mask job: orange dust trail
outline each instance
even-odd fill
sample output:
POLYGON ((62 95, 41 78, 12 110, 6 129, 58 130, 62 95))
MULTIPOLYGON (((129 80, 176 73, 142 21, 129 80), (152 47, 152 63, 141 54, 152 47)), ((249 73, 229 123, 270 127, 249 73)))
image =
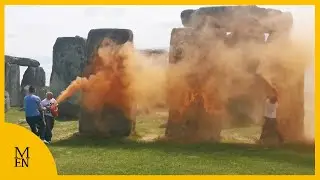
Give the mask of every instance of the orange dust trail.
POLYGON ((79 77, 70 84, 60 95, 57 99, 58 103, 63 101, 70 97, 78 91, 81 91, 82 96, 81 101, 82 105, 90 111, 99 111, 106 104, 111 104, 121 106, 125 102, 118 98, 123 97, 118 94, 125 93, 120 90, 125 86, 125 77, 121 71, 120 63, 122 63, 125 58, 121 52, 120 52, 123 47, 128 45, 118 46, 110 43, 110 39, 106 39, 102 42, 102 46, 97 50, 98 55, 92 60, 93 62, 92 74, 88 78, 84 77, 79 77), (104 46, 107 42, 109 46, 104 46))
MULTIPOLYGON (((174 116, 182 112, 194 102, 193 92, 198 93, 198 98, 202 98, 205 111, 211 114, 224 113, 223 117, 229 117, 232 112, 225 110, 232 98, 243 96, 250 96, 252 101, 247 104, 254 104, 245 110, 244 105, 248 102, 241 103, 241 110, 256 122, 260 122, 263 112, 262 108, 265 96, 261 93, 264 89, 261 84, 277 84, 282 105, 290 107, 290 103, 297 93, 289 93, 301 78, 301 74, 313 59, 312 55, 313 41, 305 32, 306 27, 290 34, 291 40, 287 41, 287 34, 279 35, 279 38, 268 43, 247 40, 251 35, 264 37, 264 32, 253 32, 254 34, 240 34, 244 40, 237 43, 232 41, 230 45, 220 38, 216 38, 220 33, 207 26, 199 30, 200 35, 196 36, 188 42, 188 38, 184 38, 180 48, 183 49, 184 57, 180 62, 174 65, 168 65, 168 55, 164 54, 156 57, 150 57, 137 52, 131 43, 126 43, 122 45, 114 45, 109 39, 105 39, 97 50, 96 55, 92 60, 90 72, 93 74, 88 77, 79 77, 56 99, 61 103, 78 91, 82 92, 81 105, 91 111, 99 111, 106 105, 122 108, 127 114, 131 106, 137 105, 143 109, 153 109, 159 104, 164 104, 177 112, 174 116), (263 78, 263 83, 256 85, 257 75, 263 78), (250 68, 255 65, 259 67, 255 73, 250 68), (153 60, 163 63, 152 64, 153 60)), ((233 39, 231 31, 230 40, 237 40, 237 36, 233 39)), ((220 118, 227 123, 228 119, 220 118)), ((236 121, 241 121, 241 118, 235 118, 236 121)))
POLYGON ((165 91, 166 81, 165 77, 166 73, 166 63, 167 57, 166 55, 150 56, 145 55, 135 50, 132 44, 128 42, 122 45, 115 45, 111 40, 106 38, 102 42, 100 47, 97 51, 96 55, 91 59, 91 63, 88 67, 90 70, 91 74, 88 78, 84 77, 78 77, 60 95, 57 99, 58 102, 62 102, 73 95, 76 91, 81 91, 81 105, 90 111, 101 111, 104 106, 107 105, 122 109, 125 113, 130 114, 131 107, 138 105, 140 109, 151 109, 160 104, 165 104, 165 91))
POLYGON ((87 80, 84 78, 77 77, 76 80, 75 80, 68 86, 66 90, 65 90, 59 95, 57 99, 57 103, 59 103, 65 100, 70 97, 75 93, 81 89, 83 84, 85 83, 81 82, 87 80))

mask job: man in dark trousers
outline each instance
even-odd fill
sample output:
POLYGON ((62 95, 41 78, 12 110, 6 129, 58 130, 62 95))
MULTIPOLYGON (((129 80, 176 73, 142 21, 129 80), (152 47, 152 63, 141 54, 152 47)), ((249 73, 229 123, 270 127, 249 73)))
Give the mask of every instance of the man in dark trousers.
POLYGON ((27 122, 30 127, 31 131, 38 136, 40 136, 40 139, 44 141, 45 142, 44 138, 45 134, 45 124, 41 116, 41 113, 40 113, 43 109, 43 108, 40 103, 41 101, 39 97, 35 95, 34 96, 35 90, 35 88, 31 86, 30 85, 28 92, 28 93, 24 98, 24 108, 26 119, 27 122))
POLYGON ((262 142, 266 139, 265 138, 275 135, 278 139, 278 140, 281 144, 283 141, 283 139, 279 131, 278 130, 277 116, 278 100, 278 94, 275 88, 273 88, 273 95, 267 97, 267 98, 265 102, 264 121, 265 120, 264 124, 262 128, 262 132, 260 137, 260 141, 262 142))
POLYGON ((46 127, 45 140, 48 142, 46 143, 51 143, 52 133, 52 132, 54 125, 54 117, 51 112, 50 107, 58 102, 53 98, 53 94, 52 92, 48 92, 46 93, 46 97, 43 101, 42 99, 41 105, 45 108, 44 114, 44 118, 46 123, 46 127))

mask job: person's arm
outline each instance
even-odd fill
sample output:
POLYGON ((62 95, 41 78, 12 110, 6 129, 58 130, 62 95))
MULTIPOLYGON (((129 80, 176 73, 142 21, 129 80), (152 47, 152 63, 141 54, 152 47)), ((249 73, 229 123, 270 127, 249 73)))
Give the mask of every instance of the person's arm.
POLYGON ((58 104, 56 100, 57 99, 52 98, 51 103, 52 101, 52 105, 57 106, 58 106, 58 104))
POLYGON ((48 102, 47 104, 46 99, 45 99, 41 101, 41 105, 44 110, 46 110, 48 107, 48 102))
POLYGON ((40 103, 40 105, 44 107, 44 101, 43 99, 40 103))
POLYGON ((41 99, 38 97, 36 100, 38 107, 39 110, 44 110, 44 107, 42 106, 41 99))
POLYGON ((27 109, 26 108, 26 99, 24 98, 23 106, 23 110, 27 109))
POLYGON ((276 84, 272 84, 272 89, 274 96, 276 96, 278 99, 278 92, 276 84))

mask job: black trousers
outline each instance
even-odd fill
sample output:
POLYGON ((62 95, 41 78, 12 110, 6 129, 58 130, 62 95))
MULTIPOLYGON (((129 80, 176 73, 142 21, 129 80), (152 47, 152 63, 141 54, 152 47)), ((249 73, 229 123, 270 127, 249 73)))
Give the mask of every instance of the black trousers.
POLYGON ((280 142, 283 142, 283 138, 278 130, 278 126, 277 121, 275 118, 272 118, 264 117, 265 121, 263 126, 262 128, 262 132, 260 138, 260 140, 264 140, 266 137, 270 137, 271 136, 276 135, 276 136, 280 142))
POLYGON ((52 132, 54 125, 54 117, 45 115, 44 117, 45 117, 46 128, 45 129, 45 140, 47 141, 51 141, 52 137, 52 132))
POLYGON ((32 132, 38 136, 40 136, 40 139, 43 140, 45 139, 45 124, 41 116, 41 115, 37 116, 26 117, 26 120, 28 124, 29 125, 32 132))

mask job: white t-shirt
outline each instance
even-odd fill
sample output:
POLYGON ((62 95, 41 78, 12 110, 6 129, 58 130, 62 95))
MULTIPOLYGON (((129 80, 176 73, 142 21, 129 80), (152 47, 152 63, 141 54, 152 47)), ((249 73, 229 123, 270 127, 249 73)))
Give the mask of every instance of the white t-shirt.
POLYGON ((273 104, 269 102, 271 101, 268 99, 267 98, 265 105, 265 117, 272 118, 276 118, 276 112, 278 105, 278 103, 277 102, 273 104))
MULTIPOLYGON (((51 105, 52 104, 56 103, 56 100, 53 98, 49 100, 46 98, 45 99, 41 101, 41 105, 44 107, 47 107, 51 105)), ((48 110, 45 110, 45 115, 50 116, 52 116, 50 109, 46 109, 48 110)))

